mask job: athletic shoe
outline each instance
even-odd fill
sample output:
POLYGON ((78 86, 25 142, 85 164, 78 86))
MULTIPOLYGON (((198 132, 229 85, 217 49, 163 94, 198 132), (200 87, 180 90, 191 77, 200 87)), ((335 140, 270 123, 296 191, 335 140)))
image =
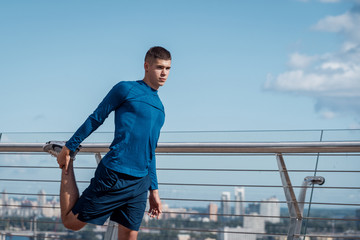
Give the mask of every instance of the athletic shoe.
MULTIPOLYGON (((43 150, 48 153, 55 157, 59 156, 58 155, 61 151, 64 146, 65 146, 66 142, 67 141, 49 141, 43 146, 43 150)), ((80 151, 81 147, 81 145, 73 152, 74 151, 70 151, 70 157, 72 160, 76 160, 75 159, 76 154, 80 151)))

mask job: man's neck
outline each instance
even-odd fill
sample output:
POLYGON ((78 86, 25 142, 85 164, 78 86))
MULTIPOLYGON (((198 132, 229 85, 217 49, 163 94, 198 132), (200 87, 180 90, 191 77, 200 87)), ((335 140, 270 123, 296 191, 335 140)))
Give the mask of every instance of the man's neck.
POLYGON ((144 77, 143 81, 150 87, 154 90, 158 90, 159 88, 160 87, 156 87, 151 84, 149 80, 145 77, 144 77))

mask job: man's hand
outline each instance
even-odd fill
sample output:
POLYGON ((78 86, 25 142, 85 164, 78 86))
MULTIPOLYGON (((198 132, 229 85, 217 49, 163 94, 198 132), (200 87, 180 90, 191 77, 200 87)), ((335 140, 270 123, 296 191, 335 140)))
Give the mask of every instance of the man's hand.
POLYGON ((65 146, 64 146, 61 151, 57 157, 57 161, 59 165, 59 169, 60 168, 65 170, 65 174, 68 174, 68 166, 70 162, 70 150, 65 146))
POLYGON ((150 190, 149 200, 150 208, 148 212, 148 214, 151 218, 155 218, 159 219, 160 216, 162 212, 162 206, 158 191, 159 190, 150 190))

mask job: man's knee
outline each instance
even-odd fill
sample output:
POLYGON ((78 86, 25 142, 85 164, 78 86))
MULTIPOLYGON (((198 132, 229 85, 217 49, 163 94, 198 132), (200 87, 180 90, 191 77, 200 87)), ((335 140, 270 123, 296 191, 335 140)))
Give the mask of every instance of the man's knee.
POLYGON ((81 230, 85 225, 82 226, 82 225, 75 224, 66 222, 66 221, 64 222, 63 220, 63 223, 64 227, 68 229, 68 230, 77 231, 81 230))
POLYGON ((121 240, 136 240, 138 235, 138 231, 132 230, 123 226, 119 224, 118 227, 118 239, 121 240))
POLYGON ((65 216, 62 216, 62 220, 64 227, 70 230, 74 231, 78 231, 82 229, 86 224, 86 223, 81 221, 77 219, 77 214, 76 216, 71 213, 65 216))

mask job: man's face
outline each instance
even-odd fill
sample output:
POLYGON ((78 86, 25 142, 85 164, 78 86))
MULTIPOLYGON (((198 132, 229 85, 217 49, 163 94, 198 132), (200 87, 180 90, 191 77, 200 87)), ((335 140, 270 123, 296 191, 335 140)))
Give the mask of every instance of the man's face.
POLYGON ((168 77, 171 66, 171 60, 154 59, 151 63, 145 62, 144 66, 145 70, 145 75, 148 80, 148 83, 152 88, 157 90, 159 87, 164 85, 168 77))

